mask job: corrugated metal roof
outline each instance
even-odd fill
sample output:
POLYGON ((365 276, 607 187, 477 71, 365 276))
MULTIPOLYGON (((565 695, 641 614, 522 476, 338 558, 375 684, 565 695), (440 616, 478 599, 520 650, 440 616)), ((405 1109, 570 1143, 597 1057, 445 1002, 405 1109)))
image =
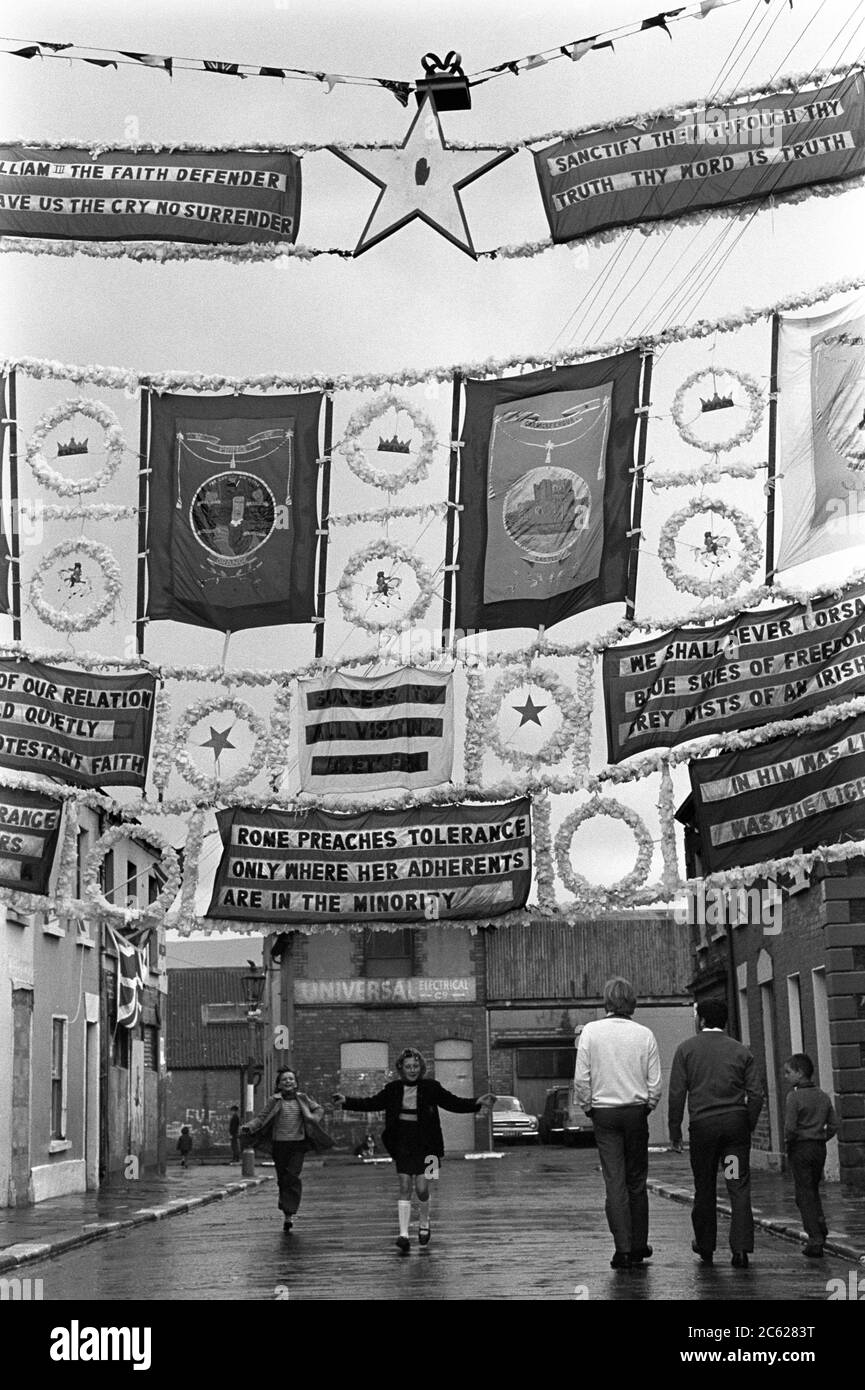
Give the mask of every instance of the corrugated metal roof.
MULTIPOLYGON (((204 1023, 208 1005, 238 1003, 243 1000, 242 976, 248 972, 239 966, 168 970, 166 1053, 168 1068, 236 1068, 246 1064, 248 1053, 248 1032, 246 1022, 221 1023, 204 1023)), ((261 1028, 256 1028, 257 1058, 261 1058, 261 1028)))
POLYGON ((677 924, 671 915, 614 917, 574 922, 536 920, 528 925, 516 925, 486 934, 487 1000, 574 1000, 602 997, 605 980, 613 976, 623 976, 631 981, 639 998, 685 996, 692 969, 689 929, 686 924, 677 924))

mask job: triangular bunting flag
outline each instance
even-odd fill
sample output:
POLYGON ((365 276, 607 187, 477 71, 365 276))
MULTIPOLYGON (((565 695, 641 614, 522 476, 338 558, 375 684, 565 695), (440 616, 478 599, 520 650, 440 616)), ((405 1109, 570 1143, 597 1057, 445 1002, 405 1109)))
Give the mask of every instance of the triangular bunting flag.
POLYGON ((173 59, 169 57, 125 51, 121 51, 123 55, 146 66, 164 69, 170 76, 172 73, 173 59))

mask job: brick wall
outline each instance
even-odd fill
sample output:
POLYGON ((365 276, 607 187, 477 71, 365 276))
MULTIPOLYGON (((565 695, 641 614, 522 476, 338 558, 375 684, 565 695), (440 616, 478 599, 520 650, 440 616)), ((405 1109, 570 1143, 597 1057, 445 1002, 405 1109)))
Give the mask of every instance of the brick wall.
MULTIPOLYGON (((362 1138, 367 1126, 363 1120, 343 1119, 341 1111, 335 1110, 330 1101, 331 1094, 340 1089, 340 1044, 356 1041, 387 1041, 389 1068, 405 1046, 416 1046, 428 1061, 428 1075, 435 1076, 434 1043, 448 1039, 471 1041, 473 1048, 474 1090, 477 1095, 487 1090, 484 1009, 478 1005, 460 1004, 456 1005, 430 1005, 384 1008, 375 1006, 343 1007, 297 1007, 295 1018, 294 1059, 303 1086, 326 1108, 328 1125, 340 1146, 354 1147, 362 1138)), ((475 1124, 475 1144, 480 1147, 486 1146, 486 1121, 475 1124)))
MULTIPOLYGON (((413 933, 412 974, 461 978, 472 974, 476 984, 475 1003, 412 1005, 295 1006, 291 1064, 296 1067, 302 1084, 327 1110, 326 1122, 340 1146, 355 1147, 369 1126, 363 1119, 346 1119, 329 1101, 333 1092, 341 1089, 340 1048, 343 1043, 366 1041, 387 1042, 389 1070, 405 1046, 415 1046, 426 1056, 430 1076, 435 1076, 434 1044, 446 1040, 464 1040, 472 1043, 475 1095, 487 1091, 484 942, 482 932, 472 936, 468 931, 444 926, 416 929, 413 933)), ((346 932, 337 945, 320 937, 293 933, 283 966, 289 990, 294 979, 360 978, 364 973, 363 931, 346 932)), ((487 1125, 485 1120, 475 1124, 475 1147, 486 1147, 487 1125)), ((372 1127, 377 1134, 382 1129, 379 1122, 372 1127)))
POLYGON ((865 871, 865 861, 858 859, 839 866, 825 881, 827 987, 837 1112, 839 1124, 839 1155, 842 1189, 851 1193, 865 1193, 865 871))

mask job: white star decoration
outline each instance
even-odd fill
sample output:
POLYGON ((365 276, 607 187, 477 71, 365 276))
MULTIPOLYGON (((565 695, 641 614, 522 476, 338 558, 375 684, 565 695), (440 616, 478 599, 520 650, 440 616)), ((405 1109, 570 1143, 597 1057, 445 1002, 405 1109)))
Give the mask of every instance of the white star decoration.
POLYGON ((438 115, 430 98, 425 97, 401 146, 396 149, 364 151, 362 163, 340 149, 332 148, 332 152, 380 187, 381 191, 354 253, 356 257, 417 217, 472 257, 477 258, 458 191, 510 156, 514 151, 497 152, 491 158, 478 151, 452 149, 445 143, 438 115))

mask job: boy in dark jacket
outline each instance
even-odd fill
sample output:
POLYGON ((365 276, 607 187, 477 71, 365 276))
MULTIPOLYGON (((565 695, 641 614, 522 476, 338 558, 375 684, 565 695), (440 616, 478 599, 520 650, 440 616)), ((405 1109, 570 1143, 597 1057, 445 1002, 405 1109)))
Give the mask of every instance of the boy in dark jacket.
POLYGON ((193 1148, 193 1142, 189 1126, 183 1126, 177 1144, 177 1150, 181 1155, 181 1166, 185 1168, 188 1167, 187 1159, 193 1148))
POLYGON ((808 1239, 803 1252, 806 1257, 821 1258, 827 1229, 819 1192, 825 1164, 827 1141, 837 1133, 837 1124, 831 1098, 813 1082, 814 1065, 807 1053, 794 1054, 784 1065, 784 1078, 792 1086, 786 1101, 785 1118, 785 1142, 794 1180, 795 1198, 808 1239))

